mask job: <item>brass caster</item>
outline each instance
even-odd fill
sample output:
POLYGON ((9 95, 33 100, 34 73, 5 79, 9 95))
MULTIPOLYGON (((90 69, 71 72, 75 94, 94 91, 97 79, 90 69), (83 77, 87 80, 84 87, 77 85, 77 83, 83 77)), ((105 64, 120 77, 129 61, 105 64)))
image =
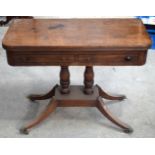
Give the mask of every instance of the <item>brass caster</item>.
POLYGON ((28 95, 27 98, 31 101, 35 101, 35 100, 32 96, 34 95, 28 95))
POLYGON ((133 133, 133 129, 132 128, 128 128, 123 130, 124 132, 129 134, 133 133))
POLYGON ((29 134, 29 133, 28 129, 24 128, 21 128, 20 131, 20 133, 27 135, 29 134))
POLYGON ((120 97, 122 98, 118 99, 121 101, 126 99, 128 98, 124 95, 120 97))

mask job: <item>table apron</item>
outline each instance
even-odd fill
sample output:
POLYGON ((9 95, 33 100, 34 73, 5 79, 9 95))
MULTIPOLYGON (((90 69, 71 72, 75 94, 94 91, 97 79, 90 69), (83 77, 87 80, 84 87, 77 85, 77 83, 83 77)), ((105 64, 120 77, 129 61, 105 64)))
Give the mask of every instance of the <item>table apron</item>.
POLYGON ((147 52, 147 50, 142 50, 144 51, 117 51, 97 52, 88 52, 83 54, 81 53, 78 54, 76 51, 76 53, 72 52, 68 53, 63 52, 63 54, 59 54, 58 52, 39 52, 39 53, 31 51, 26 52, 12 51, 7 51, 7 53, 8 63, 13 66, 64 66, 62 65, 69 66, 87 66, 85 65, 96 66, 100 65, 109 66, 124 66, 141 65, 145 64, 147 52))

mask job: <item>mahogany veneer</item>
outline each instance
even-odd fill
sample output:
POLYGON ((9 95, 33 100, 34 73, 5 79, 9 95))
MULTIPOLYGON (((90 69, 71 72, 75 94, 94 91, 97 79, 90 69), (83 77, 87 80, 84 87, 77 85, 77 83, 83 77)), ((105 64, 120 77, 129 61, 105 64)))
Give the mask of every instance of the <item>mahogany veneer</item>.
POLYGON ((119 127, 123 129, 123 131, 129 133, 133 131, 132 128, 117 119, 110 112, 107 108, 102 99, 103 98, 111 100, 121 100, 125 99, 125 96, 112 96, 103 91, 99 85, 94 86, 94 77, 93 66, 97 65, 106 66, 126 66, 143 65, 146 61, 147 51, 151 44, 151 41, 140 19, 135 19, 26 19, 21 20, 15 20, 11 25, 3 40, 3 46, 7 52, 8 63, 13 66, 61 66, 60 77, 60 86, 56 85, 54 87, 51 91, 44 95, 30 95, 29 97, 31 101, 53 98, 44 112, 33 122, 21 130, 24 133, 28 133, 28 130, 38 124, 46 118, 47 118, 50 113, 54 111, 57 106, 88 106, 97 107, 101 113, 119 127), (71 65, 86 66, 84 74, 84 86, 70 86, 70 79, 69 66, 71 65))

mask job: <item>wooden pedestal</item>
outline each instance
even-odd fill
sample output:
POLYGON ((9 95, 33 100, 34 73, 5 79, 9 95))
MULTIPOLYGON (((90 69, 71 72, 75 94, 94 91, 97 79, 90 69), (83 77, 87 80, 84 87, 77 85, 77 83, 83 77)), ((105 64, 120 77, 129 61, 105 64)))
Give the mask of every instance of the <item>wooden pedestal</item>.
POLYGON ((93 93, 88 95, 88 94, 83 93, 84 89, 84 87, 82 86, 70 86, 70 93, 66 94, 62 94, 61 91, 61 86, 56 85, 50 92, 45 95, 31 95, 30 94, 29 99, 33 101, 36 100, 40 100, 47 99, 51 97, 52 98, 50 102, 45 110, 37 119, 25 127, 20 130, 22 133, 27 134, 29 133, 29 129, 37 125, 49 116, 56 108, 57 107, 95 107, 106 117, 111 121, 118 126, 123 129, 123 131, 127 133, 131 133, 133 131, 131 127, 126 124, 122 122, 111 114, 109 110, 107 108, 102 99, 102 97, 113 100, 121 100, 125 99, 125 96, 115 97, 111 96, 107 94, 97 85, 92 88, 93 92, 93 93))

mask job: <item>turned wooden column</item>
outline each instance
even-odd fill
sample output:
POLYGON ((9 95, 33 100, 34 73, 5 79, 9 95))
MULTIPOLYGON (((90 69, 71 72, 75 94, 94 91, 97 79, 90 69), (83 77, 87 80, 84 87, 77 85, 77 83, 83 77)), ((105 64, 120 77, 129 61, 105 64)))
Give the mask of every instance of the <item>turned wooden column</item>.
POLYGON ((86 66, 84 74, 84 93, 87 94, 92 94, 93 92, 94 77, 93 67, 91 66, 86 66))
POLYGON ((67 94, 71 91, 69 89, 70 79, 70 75, 69 71, 68 66, 61 66, 60 75, 60 85, 61 87, 60 92, 63 94, 67 94))

